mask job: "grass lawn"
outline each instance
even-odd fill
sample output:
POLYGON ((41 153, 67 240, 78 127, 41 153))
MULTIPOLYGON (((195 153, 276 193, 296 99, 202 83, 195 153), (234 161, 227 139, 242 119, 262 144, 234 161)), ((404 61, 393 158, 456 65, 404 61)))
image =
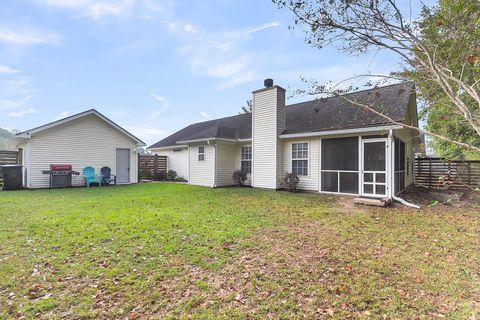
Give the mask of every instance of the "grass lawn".
POLYGON ((143 185, 103 188, 0 192, 0 318, 70 319, 111 318, 141 319, 146 318, 243 318, 406 319, 479 319, 480 312, 480 208, 446 209, 430 208, 420 211, 401 208, 383 209, 342 207, 335 198, 312 194, 293 194, 241 188, 210 189, 177 184, 152 183, 143 185))

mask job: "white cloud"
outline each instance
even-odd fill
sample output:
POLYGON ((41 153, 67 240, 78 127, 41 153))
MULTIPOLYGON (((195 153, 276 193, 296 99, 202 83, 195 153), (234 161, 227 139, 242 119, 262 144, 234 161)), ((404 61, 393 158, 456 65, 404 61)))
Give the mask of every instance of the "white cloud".
POLYGON ((129 114, 129 112, 125 110, 111 110, 113 111, 108 111, 104 113, 106 115, 110 117, 123 117, 129 114))
POLYGON ((16 74, 20 72, 20 71, 7 66, 1 65, 0 66, 0 74, 16 74))
POLYGON ((257 52, 246 51, 244 44, 250 40, 255 33, 280 26, 279 22, 272 22, 259 25, 244 29, 225 32, 209 32, 196 28, 189 24, 182 24, 178 22, 174 22, 167 25, 169 31, 179 36, 185 35, 186 44, 177 49, 177 53, 187 58, 194 73, 204 75, 222 80, 218 87, 222 89, 233 87, 248 82, 252 81, 258 78, 257 74, 263 63, 265 58, 257 52))
POLYGON ((153 93, 149 93, 150 96, 159 101, 163 103, 166 103, 166 98, 162 96, 159 96, 153 93))
POLYGON ((202 117, 203 118, 206 120, 211 119, 212 117, 212 115, 206 112, 202 111, 201 113, 200 111, 200 114, 202 117))
POLYGON ((37 2, 46 6, 74 10, 81 16, 93 19, 98 19, 109 16, 118 17, 134 17, 146 20, 154 20, 153 13, 162 12, 166 11, 166 6, 173 0, 162 1, 162 4, 154 0, 74 0, 36 0, 37 2))
POLYGON ((137 126, 135 125, 122 125, 122 127, 136 136, 147 143, 148 144, 152 143, 159 140, 167 135, 168 132, 165 130, 157 128, 143 124, 137 126))
POLYGON ((168 103, 166 98, 162 96, 157 95, 153 93, 149 93, 149 95, 155 99, 156 101, 160 102, 161 108, 161 109, 153 111, 148 115, 147 120, 153 120, 157 118, 163 113, 170 108, 170 105, 168 103))
POLYGON ((61 37, 54 33, 48 31, 44 31, 28 26, 19 27, 13 28, 8 27, 4 25, 0 25, 0 43, 20 45, 23 46, 29 46, 39 44, 48 44, 59 45, 61 42, 61 37))
POLYGON ((4 99, 0 100, 0 112, 3 112, 24 107, 28 101, 32 98, 32 95, 28 95, 19 100, 8 99, 4 99))
POLYGON ((70 111, 66 110, 61 112, 55 116, 55 120, 59 120, 67 117, 70 115, 70 111))
POLYGON ((184 27, 184 30, 189 33, 197 34, 199 31, 191 25, 190 24, 186 24, 184 27))
POLYGON ((235 87, 242 84, 254 81, 257 77, 256 78, 256 73, 253 71, 249 72, 247 72, 232 78, 228 79, 221 83, 218 87, 221 89, 226 89, 230 88, 235 87))
POLYGON ((18 111, 14 111, 7 113, 8 116, 16 118, 21 118, 27 115, 33 114, 37 113, 37 110, 34 108, 28 108, 26 109, 22 109, 18 111))

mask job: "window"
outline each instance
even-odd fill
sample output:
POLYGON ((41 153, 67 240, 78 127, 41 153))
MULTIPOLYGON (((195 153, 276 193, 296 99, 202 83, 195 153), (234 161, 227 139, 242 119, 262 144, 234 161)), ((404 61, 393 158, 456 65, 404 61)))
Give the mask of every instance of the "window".
POLYGON ((252 150, 251 146, 246 146, 241 148, 241 171, 247 174, 251 174, 251 166, 252 154, 252 150))
POLYGON ((203 146, 199 146, 198 149, 198 161, 204 161, 205 159, 205 147, 203 146))
POLYGON ((299 176, 308 176, 308 143, 292 143, 292 172, 299 176))
POLYGON ((358 162, 359 153, 358 150, 358 137, 352 138, 344 138, 322 139, 321 146, 321 191, 339 193, 345 193, 358 194, 359 169, 358 162))

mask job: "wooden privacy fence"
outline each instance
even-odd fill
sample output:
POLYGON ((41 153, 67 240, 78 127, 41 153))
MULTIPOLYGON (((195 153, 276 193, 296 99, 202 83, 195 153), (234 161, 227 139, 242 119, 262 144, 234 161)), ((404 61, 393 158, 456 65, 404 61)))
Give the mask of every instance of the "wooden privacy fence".
POLYGON ((138 162, 138 178, 145 180, 165 180, 167 171, 167 156, 149 155, 139 155, 138 162))
POLYGON ((13 164, 18 164, 21 162, 19 156, 20 158, 21 153, 16 151, 14 151, 0 150, 0 186, 3 186, 3 176, 1 167, 2 165, 13 164))
POLYGON ((415 184, 418 185, 432 188, 445 189, 451 188, 452 189, 480 188, 480 160, 472 161, 446 160, 442 158, 417 158, 415 161, 415 184))

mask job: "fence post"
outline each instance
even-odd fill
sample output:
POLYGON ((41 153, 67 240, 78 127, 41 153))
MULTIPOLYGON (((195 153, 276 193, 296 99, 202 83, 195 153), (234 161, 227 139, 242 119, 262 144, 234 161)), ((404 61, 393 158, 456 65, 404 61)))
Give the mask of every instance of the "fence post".
POLYGON ((158 174, 158 156, 156 153, 154 156, 154 181, 157 178, 158 174))
POLYGON ((138 153, 137 156, 137 180, 140 180, 141 178, 141 166, 140 161, 141 163, 140 153, 138 153))
POLYGON ((468 167, 467 171, 468 175, 467 181, 468 179, 468 186, 471 186, 471 163, 467 163, 467 169, 468 167))
POLYGON ((429 187, 432 187, 432 161, 433 160, 429 159, 429 187))

